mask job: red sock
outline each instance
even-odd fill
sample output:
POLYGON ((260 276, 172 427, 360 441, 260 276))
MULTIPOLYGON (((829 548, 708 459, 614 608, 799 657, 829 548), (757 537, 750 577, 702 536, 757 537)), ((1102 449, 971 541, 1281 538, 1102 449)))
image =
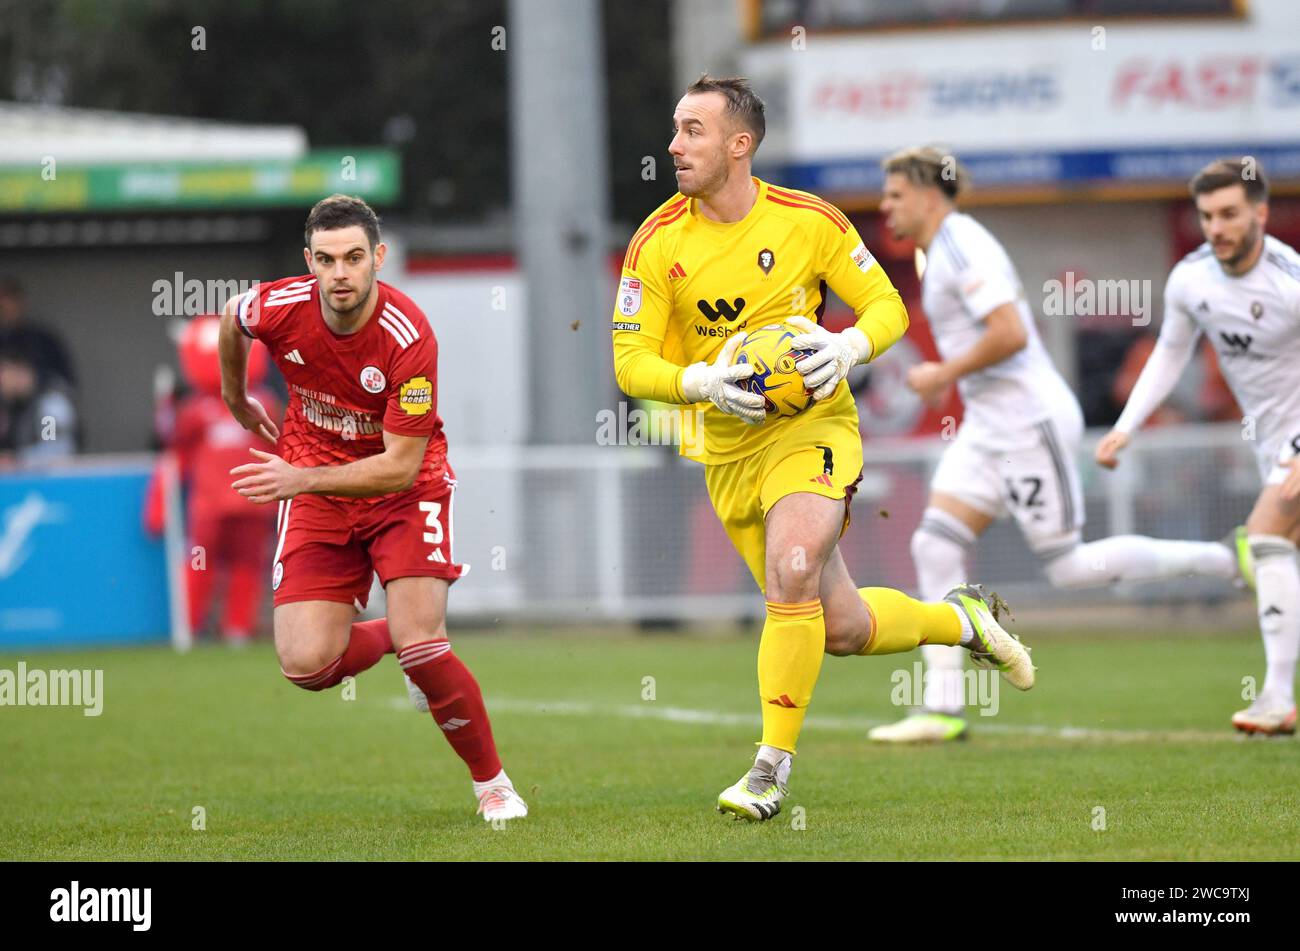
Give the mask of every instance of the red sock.
POLYGON ((427 697, 432 716, 455 751, 467 765, 474 781, 484 782, 495 777, 502 769, 494 743, 490 724, 479 686, 469 669, 452 653, 450 643, 444 639, 413 643, 397 653, 398 659, 404 671, 427 697))
POLYGON ((260 562, 243 559, 231 561, 225 598, 225 614, 222 627, 222 635, 236 634, 246 636, 252 632, 256 619, 264 584, 262 577, 264 573, 260 562))
POLYGON ((375 665, 384 655, 394 650, 385 617, 352 624, 348 646, 342 655, 320 670, 308 674, 296 675, 285 673, 286 678, 302 688, 317 691, 335 686, 346 676, 353 676, 375 665))

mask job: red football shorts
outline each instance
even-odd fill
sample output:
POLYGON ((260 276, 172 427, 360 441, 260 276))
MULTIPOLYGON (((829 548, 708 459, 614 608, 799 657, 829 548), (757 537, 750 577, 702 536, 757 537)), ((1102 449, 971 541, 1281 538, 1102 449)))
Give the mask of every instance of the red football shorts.
POLYGON ((469 567, 454 563, 452 553, 452 505, 455 482, 450 480, 418 486, 380 502, 302 495, 280 503, 272 578, 275 605, 318 599, 366 606, 374 572, 384 585, 397 577, 439 577, 451 582, 465 574, 469 567))

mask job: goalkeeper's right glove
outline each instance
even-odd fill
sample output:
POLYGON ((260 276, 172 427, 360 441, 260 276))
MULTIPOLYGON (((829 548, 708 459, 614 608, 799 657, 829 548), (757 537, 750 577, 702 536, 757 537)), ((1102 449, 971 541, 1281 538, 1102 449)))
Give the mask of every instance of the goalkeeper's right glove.
POLYGON ((681 380, 681 388, 687 401, 693 403, 707 400, 729 415, 737 416, 750 425, 759 425, 766 419, 765 400, 761 395, 748 392, 734 385, 738 381, 753 376, 753 366, 747 363, 732 365, 731 361, 746 337, 746 333, 738 333, 729 340, 713 364, 699 362, 685 368, 681 380))

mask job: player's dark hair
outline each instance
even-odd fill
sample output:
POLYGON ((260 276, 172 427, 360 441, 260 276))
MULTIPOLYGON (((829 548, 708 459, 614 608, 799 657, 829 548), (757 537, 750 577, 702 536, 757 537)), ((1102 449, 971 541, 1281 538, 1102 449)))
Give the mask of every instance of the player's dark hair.
POLYGON ((1255 204, 1266 202, 1268 198, 1268 184, 1263 170, 1257 160, 1250 156, 1238 158, 1216 160, 1203 168, 1189 181, 1189 190, 1193 198, 1234 185, 1242 185, 1248 201, 1255 204))
POLYGON ((881 164, 884 174, 901 174, 915 186, 936 188, 953 202, 969 189, 971 176, 951 153, 932 146, 920 146, 900 150, 885 158, 881 164))
POLYGON ((714 92, 721 94, 726 100, 725 114, 742 124, 754 136, 754 144, 750 152, 751 157, 764 139, 766 126, 765 121, 765 107, 761 98, 755 93, 747 80, 741 77, 714 78, 704 73, 686 89, 685 95, 693 95, 714 92))
POLYGON ((306 221, 304 238, 306 247, 311 248, 311 235, 317 231, 328 231, 354 226, 360 226, 365 231, 372 251, 380 240, 380 219, 371 207, 361 198, 336 193, 318 202, 311 210, 306 221))

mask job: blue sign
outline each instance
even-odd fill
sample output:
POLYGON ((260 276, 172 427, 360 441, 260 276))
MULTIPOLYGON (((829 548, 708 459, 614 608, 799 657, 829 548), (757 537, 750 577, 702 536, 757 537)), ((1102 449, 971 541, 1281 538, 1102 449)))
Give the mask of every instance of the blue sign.
MULTIPOLYGON (((969 170, 976 189, 984 187, 1077 185, 1087 183, 1136 183, 1187 182, 1200 168, 1221 157, 1248 155, 1255 157, 1271 180, 1300 179, 1300 143, 1290 145, 1250 146, 1189 146, 1178 148, 1142 148, 1110 150, 982 152, 958 153, 958 158, 969 170)), ((869 192, 878 193, 883 185, 882 155, 845 160, 790 164, 762 169, 757 173, 784 186, 826 195, 869 192)))
POLYGON ((170 630, 168 589, 162 540, 149 538, 142 526, 142 509, 151 465, 143 462, 110 467, 95 466, 43 472, 22 471, 0 474, 0 651, 31 648, 166 641, 170 630))

